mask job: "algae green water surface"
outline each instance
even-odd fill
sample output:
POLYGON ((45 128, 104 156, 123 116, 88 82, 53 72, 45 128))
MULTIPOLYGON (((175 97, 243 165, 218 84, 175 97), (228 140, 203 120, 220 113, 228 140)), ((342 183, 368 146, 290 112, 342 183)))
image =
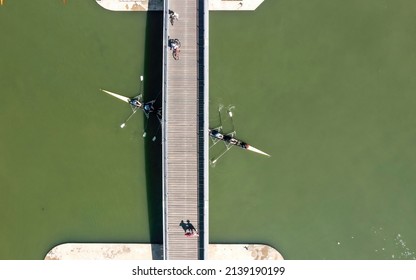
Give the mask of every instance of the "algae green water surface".
MULTIPOLYGON (((416 66, 415 12, 416 5, 413 1, 267 0, 255 13, 210 12, 210 64, 211 126, 217 125, 216 109, 219 104, 234 105, 235 125, 238 137, 271 154, 271 159, 235 148, 226 154, 210 172, 210 243, 258 242, 273 245, 289 259, 414 259, 416 246, 415 129, 416 82, 413 77, 416 66)), ((142 127, 143 116, 136 115, 125 129, 118 128, 130 112, 125 105, 97 90, 103 88, 133 96, 137 92, 139 75, 143 73, 146 13, 116 13, 103 10, 93 1, 72 0, 66 6, 59 1, 10 1, 0 8, 0 203, 0 259, 41 259, 52 246, 64 242, 147 242, 152 238, 150 233, 142 127)))
POLYGON ((319 0, 312 1, 300 0, 280 1, 266 0, 255 13, 210 13, 210 68, 211 120, 215 115, 214 104, 235 105, 234 121, 238 137, 273 155, 270 159, 240 150, 231 150, 210 172, 210 242, 264 242, 274 246, 288 259, 414 259, 416 248, 416 102, 416 36, 416 3, 412 1, 367 0, 363 1, 319 0))
POLYGON ((72 0, 65 5, 60 1, 5 1, 5 5, 0 8, 0 97, 0 222, 0 259, 42 259, 54 245, 65 242, 145 242, 149 240, 148 210, 143 149, 143 139, 141 135, 142 115, 137 113, 125 129, 120 129, 120 125, 130 113, 127 105, 99 91, 103 88, 131 96, 136 95, 143 68, 146 13, 112 13, 101 8, 93 1, 72 0))

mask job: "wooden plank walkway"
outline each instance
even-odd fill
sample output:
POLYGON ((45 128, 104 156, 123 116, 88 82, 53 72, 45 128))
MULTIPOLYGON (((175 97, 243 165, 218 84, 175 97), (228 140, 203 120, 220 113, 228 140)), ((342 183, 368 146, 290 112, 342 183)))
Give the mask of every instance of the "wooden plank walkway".
POLYGON ((201 123, 201 113, 204 114, 204 100, 200 100, 201 94, 201 68, 200 62, 204 63, 206 59, 200 59, 201 54, 200 41, 201 40, 199 10, 201 2, 204 10, 206 1, 190 0, 165 0, 164 21, 164 73, 163 98, 164 102, 163 135, 163 168, 164 178, 163 182, 164 196, 164 258, 171 260, 179 259, 184 260, 194 260, 203 259, 206 254, 204 247, 208 245, 206 232, 204 223, 207 213, 204 202, 208 199, 204 197, 208 174, 204 169, 207 165, 205 149, 203 139, 208 135, 206 130, 207 126, 203 120, 201 123), (181 45, 179 59, 175 61, 172 50, 168 47, 168 39, 180 39, 181 45), (188 220, 199 232, 200 236, 187 237, 181 223, 188 220), (179 19, 172 26, 169 20, 168 10, 172 10, 179 14, 179 19))

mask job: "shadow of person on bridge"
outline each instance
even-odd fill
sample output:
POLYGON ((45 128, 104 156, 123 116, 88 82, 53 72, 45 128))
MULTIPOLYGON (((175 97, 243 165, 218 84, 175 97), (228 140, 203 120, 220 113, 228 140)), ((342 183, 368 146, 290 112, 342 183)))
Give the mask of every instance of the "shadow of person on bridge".
POLYGON ((191 224, 189 219, 185 221, 187 222, 185 223, 182 219, 179 225, 179 226, 183 227, 181 228, 186 232, 184 233, 188 232, 192 233, 197 232, 195 227, 194 227, 192 223, 191 224))
POLYGON ((185 233, 186 231, 187 233, 188 227, 187 223, 185 223, 182 219, 179 225, 180 226, 181 226, 185 233))
POLYGON ((185 221, 187 222, 187 230, 191 232, 192 233, 197 232, 195 227, 194 227, 192 223, 190 223, 190 220, 185 221))

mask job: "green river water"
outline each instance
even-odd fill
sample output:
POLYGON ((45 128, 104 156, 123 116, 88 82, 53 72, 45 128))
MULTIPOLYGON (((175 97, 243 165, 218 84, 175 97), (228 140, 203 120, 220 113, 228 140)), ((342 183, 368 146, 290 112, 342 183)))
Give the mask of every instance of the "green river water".
MULTIPOLYGON (((272 155, 268 158, 233 148, 210 171, 210 243, 264 243, 274 246, 288 259, 416 259, 416 112, 416 80, 414 76, 416 69, 416 2, 408 0, 279 0, 266 0, 256 12, 210 12, 210 118, 214 127, 218 124, 217 109, 219 105, 234 105, 234 124, 239 138, 272 155)), ((142 138, 144 119, 141 114, 135 115, 123 130, 119 126, 129 114, 127 106, 99 91, 103 88, 131 96, 137 94, 140 75, 145 74, 145 89, 152 89, 151 82, 160 74, 152 74, 158 63, 159 14, 109 12, 99 7, 94 1, 70 0, 64 6, 60 0, 6 0, 0 11, 0 259, 42 259, 54 245, 69 242, 161 242, 159 162, 151 157, 160 154, 160 145, 142 138)), ((231 129, 229 120, 224 119, 224 129, 231 129)), ((220 152, 219 147, 211 153, 212 158, 220 152)))

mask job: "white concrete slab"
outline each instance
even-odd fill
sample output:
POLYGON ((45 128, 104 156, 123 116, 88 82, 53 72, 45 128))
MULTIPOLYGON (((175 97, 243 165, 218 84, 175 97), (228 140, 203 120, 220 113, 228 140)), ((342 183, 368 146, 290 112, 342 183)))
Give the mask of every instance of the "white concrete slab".
MULTIPOLYGON (((163 0, 101 0, 96 0, 97 4, 108 10, 117 11, 159 11, 163 10, 163 0)), ((209 0, 209 7, 210 11, 253 11, 261 5, 264 0, 209 0)))
MULTIPOLYGON (((44 260, 153 260, 162 259, 163 254, 162 249, 162 245, 158 244, 116 244, 98 243, 94 244, 80 243, 66 243, 55 247, 47 253, 44 260)), ((259 244, 210 244, 208 250, 208 260, 283 260, 283 256, 275 249, 267 245, 259 244)))

